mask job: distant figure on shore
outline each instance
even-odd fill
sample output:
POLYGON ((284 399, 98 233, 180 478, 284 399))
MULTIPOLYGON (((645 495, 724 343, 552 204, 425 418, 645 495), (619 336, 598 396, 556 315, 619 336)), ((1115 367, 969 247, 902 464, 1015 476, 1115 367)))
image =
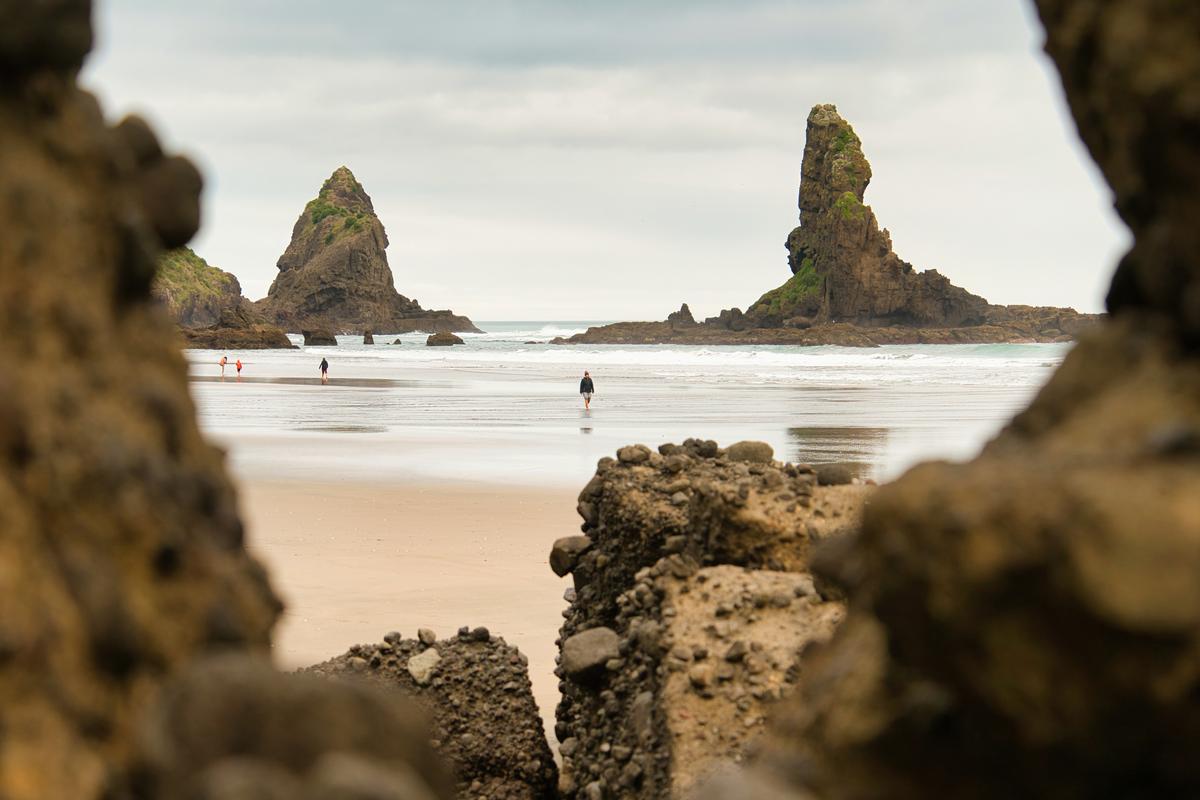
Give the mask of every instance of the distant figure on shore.
POLYGON ((328 384, 328 373, 329 365, 326 359, 322 357, 319 367, 321 375, 321 384, 328 384))
POLYGON ((218 362, 221 370, 221 377, 223 381, 225 373, 225 367, 227 363, 227 356, 223 356, 218 362))
POLYGON ((584 375, 581 381, 579 390, 585 405, 585 410, 590 409, 590 401, 594 392, 594 385, 589 372, 585 370, 584 375))
POLYGON ((240 381, 240 377, 243 365, 240 359, 237 359, 235 364, 237 375, 238 382, 240 381))

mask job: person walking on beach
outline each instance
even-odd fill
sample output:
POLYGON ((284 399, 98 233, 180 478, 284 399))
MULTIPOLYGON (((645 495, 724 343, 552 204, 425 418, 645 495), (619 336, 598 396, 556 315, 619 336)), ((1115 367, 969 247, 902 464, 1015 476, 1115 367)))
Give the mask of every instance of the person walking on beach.
POLYGON ((243 365, 239 357, 236 361, 235 365, 237 374, 237 378, 240 383, 240 376, 242 369, 243 365))
POLYGON ((326 359, 322 357, 319 367, 321 375, 321 384, 328 384, 328 373, 329 365, 326 359))
POLYGON ((590 409, 590 401, 594 392, 594 385, 589 372, 585 370, 584 375, 580 383, 580 387, 579 391, 584 401, 585 406, 585 410, 590 409))
POLYGON ((225 373, 225 367, 227 363, 227 356, 223 356, 218 362, 221 370, 221 377, 223 381, 225 373))

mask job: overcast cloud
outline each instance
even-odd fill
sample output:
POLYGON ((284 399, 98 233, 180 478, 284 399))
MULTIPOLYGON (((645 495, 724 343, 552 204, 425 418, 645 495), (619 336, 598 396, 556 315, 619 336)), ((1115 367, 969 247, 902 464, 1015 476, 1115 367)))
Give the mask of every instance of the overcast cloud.
POLYGON ((371 196, 392 242, 387 253, 400 291, 428 307, 451 308, 479 320, 662 318, 685 300, 701 316, 735 304, 744 307, 789 276, 783 242, 797 220, 796 195, 807 113, 814 103, 834 102, 860 135, 875 175, 866 196, 902 256, 996 302, 1068 305, 1095 311, 1127 236, 1112 211, 1109 193, 1083 150, 1065 111, 1057 78, 1040 50, 1041 32, 1026 0, 656 0, 473 0, 411 1, 101 0, 98 10, 99 46, 83 74, 114 119, 134 110, 151 118, 170 146, 194 157, 207 176, 204 229, 192 246, 212 263, 237 274, 248 297, 264 296, 300 210, 337 165, 349 165, 371 196))

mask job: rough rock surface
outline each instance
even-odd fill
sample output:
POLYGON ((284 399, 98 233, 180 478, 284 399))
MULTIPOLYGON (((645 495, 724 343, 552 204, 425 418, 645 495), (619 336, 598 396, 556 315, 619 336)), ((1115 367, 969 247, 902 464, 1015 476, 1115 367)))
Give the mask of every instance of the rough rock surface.
POLYGON ((209 264, 186 246, 167 252, 161 257, 152 287, 152 293, 163 305, 169 316, 183 328, 210 327, 221 321, 222 312, 238 308, 243 302, 240 284, 234 275, 209 264))
POLYGON ((935 270, 917 271, 894 253, 888 232, 880 227, 871 208, 862 202, 872 174, 857 135, 832 105, 817 105, 809 115, 799 194, 800 224, 789 236, 786 244, 792 277, 784 284, 760 297, 745 313, 733 307, 697 326, 681 324, 672 317, 666 322, 628 322, 592 328, 555 344, 619 343, 770 344, 866 346, 893 344, 977 343, 1021 341, 1070 341, 1098 320, 1097 315, 1080 314, 1072 309, 1024 306, 995 306, 955 285, 935 270))
POLYGON ((399 690, 428 712, 435 749, 454 767, 458 780, 458 796, 464 800, 548 800, 554 797, 557 773, 528 678, 528 661, 518 650, 481 628, 462 628, 454 638, 437 641, 432 631, 422 630, 418 639, 403 639, 398 633, 388 634, 383 643, 353 646, 346 654, 309 668, 309 672, 330 676, 351 676, 399 690))
POLYGON ((757 327, 780 327, 786 318, 803 317, 819 323, 840 321, 870 326, 960 327, 985 323, 988 301, 956 286, 934 270, 918 272, 894 253, 887 230, 881 230, 872 210, 862 202, 872 174, 858 136, 832 105, 817 105, 809 115, 799 194, 800 224, 787 238, 788 260, 794 277, 756 302, 747 313, 757 327))
POLYGON ((448 800, 454 796, 450 776, 432 750, 425 716, 395 693, 353 681, 333 682, 309 675, 282 675, 263 662, 236 656, 222 656, 197 663, 167 687, 160 702, 142 725, 141 737, 145 746, 136 766, 137 796, 159 800, 275 800, 373 800, 392 797, 408 800, 448 800))
POLYGON ((464 340, 460 337, 450 332, 438 332, 430 335, 426 341, 426 346, 447 346, 460 345, 464 344, 464 340))
POLYGON ((291 332, 316 325, 346 332, 367 328, 395 333, 414 331, 478 331, 468 319, 446 311, 425 310, 416 302, 397 293, 385 251, 389 241, 369 197, 350 170, 340 166, 322 186, 318 195, 305 206, 294 227, 290 243, 277 262, 279 272, 268 293, 257 305, 268 317, 291 332))
POLYGON ((315 328, 302 330, 303 342, 305 346, 337 346, 336 336, 331 330, 323 328, 315 328))
POLYGON ((811 467, 774 463, 766 444, 745 442, 723 451, 713 442, 689 440, 682 445, 663 445, 656 453, 639 444, 621 448, 616 459, 604 459, 578 501, 590 547, 570 537, 554 543, 555 572, 571 572, 574 583, 560 638, 561 699, 556 728, 563 758, 560 791, 567 798, 656 798, 680 796, 706 775, 739 762, 761 733, 764 713, 798 677, 800 650, 828 637, 843 613, 839 601, 822 597, 806 569, 812 543, 855 529, 869 486, 818 487, 811 467))
POLYGON ((246 554, 236 500, 219 452, 200 437, 174 328, 150 295, 160 252, 186 244, 199 222, 200 175, 187 161, 164 154, 149 126, 135 117, 108 128, 94 98, 76 88, 75 76, 92 39, 88 0, 0 0, 0 212, 11 225, 0 239, 0 345, 11 364, 31 360, 52 368, 10 371, 0 392, 0 796, 8 800, 262 800, 362 800, 397 797, 450 800, 410 711, 356 689, 286 677, 236 652, 264 654, 279 605, 260 566, 246 554))
POLYGON ((673 328, 683 328, 695 326, 697 324, 687 303, 683 303, 679 310, 668 315, 667 322, 673 328))
MULTIPOLYGON (((850 612, 831 646, 811 658, 794 706, 781 716, 756 782, 773 797, 839 798, 1188 797, 1200 795, 1200 764, 1193 755, 1200 728, 1200 440, 1200 357, 1195 346, 1200 292, 1200 240, 1195 222, 1200 186, 1200 7, 1129 0, 1040 0, 1037 4, 1077 125, 1116 195, 1118 210, 1135 234, 1135 245, 1119 266, 1109 297, 1112 319, 1080 341, 1036 399, 971 464, 923 464, 878 493, 864 517, 862 534, 825 560, 821 571, 847 588, 850 612)), ((759 796, 744 786, 725 789, 723 796, 759 796)))
POLYGON ((8 363, 48 365, 6 372, 0 396, 0 793, 7 800, 115 797, 127 785, 137 716, 165 677, 197 655, 227 647, 264 648, 279 606, 259 565, 247 555, 233 487, 224 471, 222 454, 201 438, 187 389, 186 368, 172 325, 151 298, 150 288, 161 249, 185 244, 199 223, 199 175, 187 161, 165 154, 144 122, 107 127, 95 99, 75 86, 75 74, 90 44, 90 3, 79 0, 48 2, 0 1, 0 213, 7 222, 0 246, 0 347, 8 363))
POLYGON ((183 329, 182 333, 186 346, 190 348, 221 350, 280 349, 295 349, 293 345, 281 328, 265 323, 251 308, 248 303, 243 303, 223 310, 217 323, 209 327, 183 329))

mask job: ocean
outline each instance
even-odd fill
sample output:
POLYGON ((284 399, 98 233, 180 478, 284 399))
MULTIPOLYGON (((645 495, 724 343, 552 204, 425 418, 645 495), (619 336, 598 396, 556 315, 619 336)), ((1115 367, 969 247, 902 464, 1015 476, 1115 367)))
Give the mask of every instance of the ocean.
POLYGON ((777 458, 800 462, 851 461, 862 476, 886 482, 923 459, 969 459, 1038 390, 1071 347, 1057 344, 922 345, 869 348, 767 346, 558 346, 547 342, 601 322, 479 322, 486 334, 463 334, 466 346, 426 348, 424 334, 376 335, 376 345, 364 346, 359 336, 339 336, 339 346, 251 352, 188 351, 192 389, 203 430, 228 452, 235 475, 252 480, 301 479, 429 483, 455 481, 583 487, 600 458, 629 443, 657 444, 693 437, 715 439, 723 446, 742 439, 764 440, 774 446, 777 458), (591 371, 597 388, 590 413, 583 410, 577 386, 585 368, 591 371), (318 364, 323 357, 330 361, 330 386, 319 385, 318 364), (231 360, 222 382, 217 361, 224 354, 231 360), (240 383, 231 364, 239 356, 245 364, 240 383))

